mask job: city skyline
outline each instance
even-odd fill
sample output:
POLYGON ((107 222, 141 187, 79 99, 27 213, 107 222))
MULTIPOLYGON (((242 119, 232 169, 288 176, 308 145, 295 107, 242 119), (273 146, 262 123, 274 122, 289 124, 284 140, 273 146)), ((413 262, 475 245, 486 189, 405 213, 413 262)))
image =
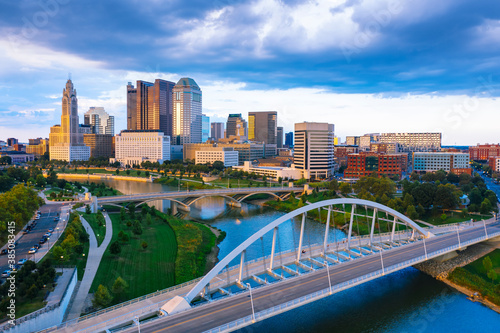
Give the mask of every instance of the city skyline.
POLYGON ((115 17, 109 8, 113 3, 99 4, 103 9, 81 22, 79 32, 66 27, 76 18, 90 12, 87 5, 60 1, 57 7, 45 9, 36 3, 22 5, 5 1, 0 29, 6 33, 0 43, 5 51, 0 57, 2 64, 0 71, 4 79, 0 87, 1 132, 7 137, 16 136, 25 142, 30 137, 46 137, 51 124, 57 122, 58 90, 70 71, 79 88, 80 117, 90 106, 103 106, 116 120, 116 131, 126 128, 126 85, 128 81, 163 79, 176 82, 183 76, 194 77, 204 92, 204 113, 213 121, 224 121, 229 113, 245 113, 256 110, 277 110, 285 132, 290 132, 297 121, 327 121, 336 124, 339 137, 375 132, 443 132, 443 144, 471 145, 481 142, 498 142, 494 125, 500 118, 495 111, 499 108, 496 51, 500 12, 500 6, 482 1, 471 3, 446 1, 437 6, 428 1, 405 3, 395 7, 386 1, 364 1, 335 4, 325 1, 295 1, 289 4, 272 1, 198 3, 194 12, 191 5, 155 3, 140 9, 132 2, 121 2, 122 15, 115 17), (254 18, 252 25, 238 22, 240 16, 254 18), (133 37, 144 36, 149 36, 140 42, 135 38, 121 38, 122 33, 133 37), (159 23, 169 17, 176 24, 165 26, 159 23), (21 131, 15 127, 20 118, 26 124, 21 131), (95 42, 93 31, 102 35, 102 42, 95 42), (333 35, 328 32, 340 24, 343 28, 333 35), (202 41, 199 31, 211 28, 202 41), (455 17, 466 18, 458 25, 455 17), (454 27, 453 34, 449 33, 450 25, 454 27), (236 32, 241 38, 232 38, 236 32), (412 122, 403 121, 412 116, 412 122), (45 17, 43 21, 32 18, 45 17))

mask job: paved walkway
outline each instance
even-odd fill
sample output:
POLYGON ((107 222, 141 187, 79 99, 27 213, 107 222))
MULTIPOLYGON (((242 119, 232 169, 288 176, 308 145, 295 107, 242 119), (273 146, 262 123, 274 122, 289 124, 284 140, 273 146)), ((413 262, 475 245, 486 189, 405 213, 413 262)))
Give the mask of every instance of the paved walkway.
POLYGON ((107 213, 103 213, 106 221, 106 236, 100 246, 98 246, 96 237, 91 227, 85 219, 81 216, 81 221, 89 236, 90 245, 85 272, 77 293, 68 311, 67 320, 75 319, 79 317, 95 276, 103 255, 111 240, 112 236, 112 222, 107 213))

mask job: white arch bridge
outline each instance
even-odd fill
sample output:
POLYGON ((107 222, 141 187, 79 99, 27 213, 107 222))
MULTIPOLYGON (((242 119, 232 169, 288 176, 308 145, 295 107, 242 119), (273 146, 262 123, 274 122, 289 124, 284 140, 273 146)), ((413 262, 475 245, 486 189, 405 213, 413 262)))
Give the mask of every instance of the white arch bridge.
POLYGON ((95 202, 95 210, 98 205, 109 205, 121 207, 120 204, 133 202, 138 205, 157 200, 170 200, 172 204, 172 209, 174 216, 178 208, 185 211, 190 211, 190 206, 201 199, 209 197, 222 197, 227 199, 228 204, 237 207, 241 207, 241 202, 255 195, 266 194, 279 200, 287 199, 290 193, 303 193, 304 187, 282 187, 266 187, 217 189, 173 192, 166 192, 144 193, 129 195, 102 197, 97 198, 95 202))
POLYGON ((495 218, 485 221, 461 223, 430 228, 420 226, 412 220, 396 211, 375 202, 357 199, 333 199, 306 205, 275 220, 251 236, 231 252, 203 277, 183 286, 158 294, 158 300, 146 299, 120 308, 58 327, 57 332, 107 332, 120 328, 127 332, 137 332, 137 325, 140 321, 140 332, 229 332, 330 295, 430 259, 444 260, 471 245, 495 238, 500 238, 500 225, 495 218), (309 221, 306 216, 318 211, 321 221, 326 222, 321 243, 309 244, 306 235, 309 221), (298 243, 283 251, 280 246, 281 233, 288 229, 286 223, 292 221, 299 228, 298 243), (327 227, 333 223, 343 225, 346 235, 338 237, 338 231, 327 227), (255 258, 255 248, 262 248, 261 254, 255 258), (254 253, 254 258, 248 258, 250 253, 254 253))

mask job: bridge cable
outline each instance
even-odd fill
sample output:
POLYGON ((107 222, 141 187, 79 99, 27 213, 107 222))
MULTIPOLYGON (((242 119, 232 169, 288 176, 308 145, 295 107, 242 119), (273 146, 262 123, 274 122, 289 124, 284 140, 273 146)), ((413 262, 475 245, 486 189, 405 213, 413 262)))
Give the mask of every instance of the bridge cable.
MULTIPOLYGON (((334 220, 335 212, 332 212, 333 221, 334 223, 333 222, 334 228, 334 240, 336 245, 337 253, 338 251, 338 247, 339 245, 337 241, 337 229, 335 228, 335 224, 334 220)), ((337 255, 336 258, 338 259, 337 255)), ((333 207, 335 207, 334 205, 333 207)))
MULTIPOLYGON (((379 240, 382 245, 381 227, 380 229, 380 220, 377 215, 377 222, 379 234, 379 240)), ((381 244, 381 248, 383 249, 383 247, 381 244)), ((387 212, 386 215, 387 217, 387 212)))
POLYGON ((278 230, 277 234, 278 248, 279 252, 280 264, 281 278, 283 278, 283 267, 282 256, 283 254, 281 248, 280 238, 279 229, 278 230))
POLYGON ((230 284, 230 280, 229 267, 228 266, 230 265, 226 265, 227 280, 228 286, 228 288, 230 284))
MULTIPOLYGON (((357 212, 354 212, 355 214, 357 228, 357 232, 358 244, 359 246, 359 242, 360 232, 358 218, 358 214, 355 213, 357 212)), ((356 208, 357 210, 357 205, 356 208)))
MULTIPOLYGON (((344 213, 344 228, 346 224, 346 215, 347 213, 345 209, 345 204, 342 204, 342 206, 344 213)), ((338 258, 338 253, 337 256, 338 258)), ((344 240, 345 242, 345 239, 344 240)))

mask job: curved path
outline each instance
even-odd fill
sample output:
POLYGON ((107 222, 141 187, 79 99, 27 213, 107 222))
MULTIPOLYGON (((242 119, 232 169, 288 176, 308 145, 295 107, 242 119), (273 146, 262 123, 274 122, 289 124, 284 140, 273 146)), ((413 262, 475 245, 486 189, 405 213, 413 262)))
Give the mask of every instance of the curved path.
POLYGON ((104 239, 100 246, 98 246, 96 237, 91 227, 83 217, 80 217, 83 225, 89 235, 90 246, 85 271, 76 295, 68 310, 67 320, 75 319, 79 317, 88 294, 97 271, 102 257, 110 242, 112 237, 112 224, 111 220, 106 212, 103 213, 106 223, 106 234, 104 239))

